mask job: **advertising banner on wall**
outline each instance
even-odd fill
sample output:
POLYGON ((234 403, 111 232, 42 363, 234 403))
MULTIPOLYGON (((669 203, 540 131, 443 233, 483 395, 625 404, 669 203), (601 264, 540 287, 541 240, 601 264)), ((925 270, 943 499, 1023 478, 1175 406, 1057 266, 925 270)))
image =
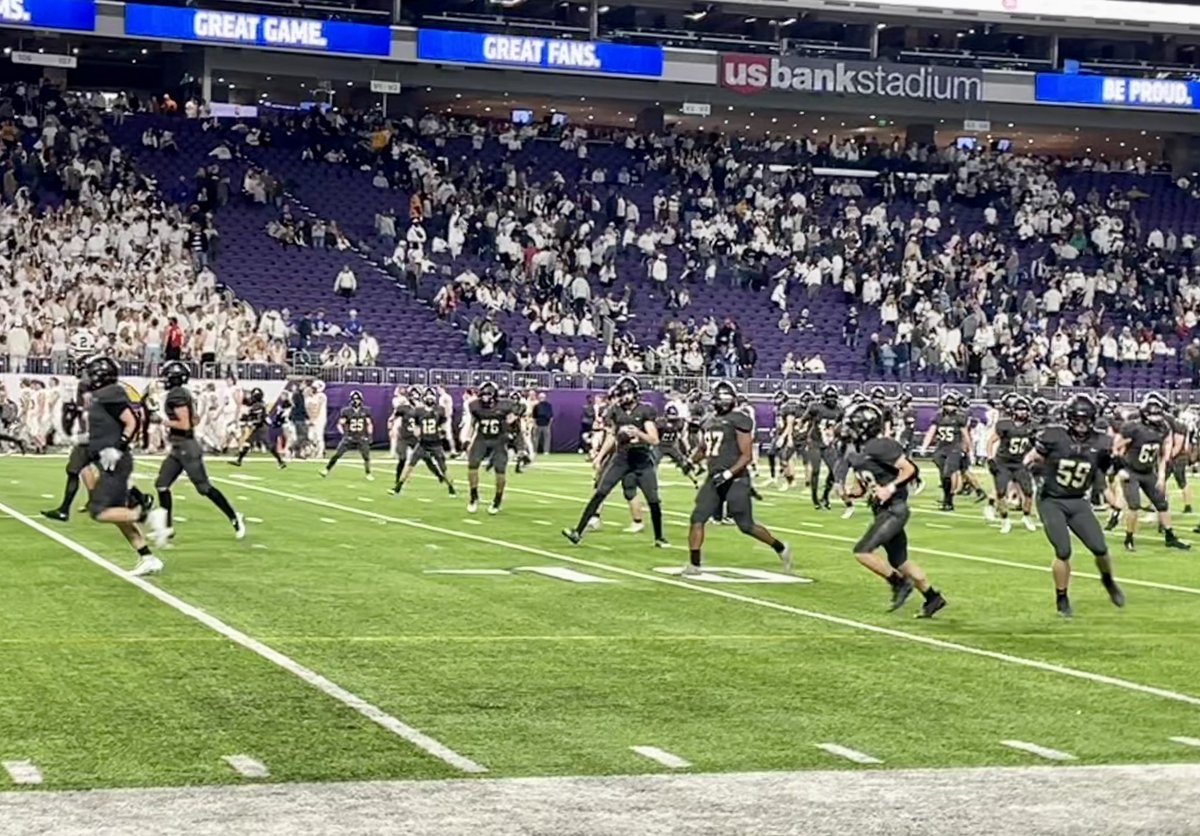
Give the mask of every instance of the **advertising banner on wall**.
POLYGON ((1200 82, 1186 80, 1121 77, 1099 75, 1038 73, 1035 80, 1035 100, 1041 103, 1091 105, 1113 108, 1136 108, 1170 110, 1195 110, 1200 102, 1200 82))
POLYGON ((661 47, 546 38, 516 35, 420 29, 417 34, 417 54, 419 60, 453 63, 500 66, 602 75, 624 75, 659 77, 663 75, 664 55, 661 47))
POLYGON ((964 102, 983 101, 983 72, 977 69, 818 59, 795 56, 773 56, 750 54, 723 54, 719 56, 718 81, 720 85, 739 94, 750 95, 771 91, 854 97, 882 97, 964 102))
POLYGON ((96 23, 96 8, 94 0, 0 0, 0 26, 11 26, 79 31, 94 31, 96 23))

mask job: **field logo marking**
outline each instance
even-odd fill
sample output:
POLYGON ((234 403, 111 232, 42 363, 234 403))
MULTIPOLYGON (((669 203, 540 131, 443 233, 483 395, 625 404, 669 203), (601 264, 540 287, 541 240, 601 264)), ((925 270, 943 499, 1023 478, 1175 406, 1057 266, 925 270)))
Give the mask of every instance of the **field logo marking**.
POLYGON ((222 758, 231 768, 245 778, 256 779, 263 779, 268 778, 270 773, 265 765, 259 761, 245 754, 235 754, 222 758))
MULTIPOLYGON (((808 578, 755 568, 729 567, 711 567, 705 566, 700 575, 689 576, 688 580, 701 582, 747 584, 810 584, 815 581, 808 578)), ((674 566, 672 567, 655 567, 653 571, 670 576, 682 576, 683 567, 674 566)))
POLYGON ((1200 697, 1120 678, 955 642, 792 606, 707 585, 694 584, 656 574, 646 573, 575 557, 536 547, 496 539, 463 531, 456 531, 399 517, 394 517, 363 509, 346 506, 324 500, 297 495, 262 486, 252 486, 252 490, 321 507, 379 519, 432 533, 469 540, 629 577, 656 582, 843 627, 886 636, 935 648, 957 652, 1109 686, 1196 706, 1200 706, 1200 697))
POLYGON ((18 761, 4 761, 2 764, 14 784, 23 785, 37 785, 42 783, 43 777, 40 769, 29 760, 22 760, 18 761))
POLYGON ((1032 754, 1048 760, 1061 761, 1068 761, 1077 760, 1076 756, 1070 753, 1019 740, 1001 740, 1001 744, 1007 747, 1032 754))
POLYGON ((487 768, 459 754, 443 744, 276 650, 229 625, 196 606, 192 605, 139 577, 135 577, 92 550, 0 502, 0 513, 5 514, 139 589, 175 610, 283 669, 380 726, 436 758, 463 772, 472 773, 485 773, 487 768))
POLYGON ((818 748, 832 755, 846 759, 858 764, 871 765, 882 764, 883 761, 871 755, 834 743, 822 743, 817 745, 818 748))
POLYGON ((686 769, 692 766, 690 762, 674 754, 653 746, 643 745, 629 747, 633 752, 671 769, 686 769))

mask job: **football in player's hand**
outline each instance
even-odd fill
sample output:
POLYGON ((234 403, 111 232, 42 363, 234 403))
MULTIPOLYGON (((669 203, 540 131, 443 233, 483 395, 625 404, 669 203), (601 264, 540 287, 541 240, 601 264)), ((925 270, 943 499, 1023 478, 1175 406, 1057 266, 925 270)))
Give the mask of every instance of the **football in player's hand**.
POLYGON ((636 437, 636 428, 630 425, 624 425, 619 428, 618 434, 621 440, 628 442, 633 441, 636 437))

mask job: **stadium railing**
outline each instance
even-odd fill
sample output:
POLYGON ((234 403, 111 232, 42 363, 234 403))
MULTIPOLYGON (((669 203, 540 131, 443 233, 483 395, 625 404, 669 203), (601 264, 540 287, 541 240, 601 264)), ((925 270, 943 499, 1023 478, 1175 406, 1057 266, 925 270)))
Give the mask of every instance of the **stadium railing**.
MULTIPOLYGON (((284 365, 242 362, 229 365, 188 363, 194 378, 232 377, 238 381, 319 379, 328 383, 405 386, 435 385, 451 388, 472 388, 489 381, 505 389, 570 389, 606 391, 621 378, 621 374, 603 373, 590 376, 543 370, 422 368, 414 367, 329 367, 313 365, 284 365)), ((1200 390, 1183 383, 1179 388, 1162 389, 1055 387, 1036 388, 962 383, 902 382, 891 380, 838 380, 815 377, 762 378, 733 378, 741 392, 754 399, 767 399, 781 390, 795 396, 831 385, 846 393, 882 389, 890 399, 906 392, 921 401, 933 401, 954 390, 977 402, 990 402, 1015 388, 1032 397, 1039 396, 1059 403, 1080 392, 1094 395, 1101 391, 1115 402, 1134 403, 1153 390, 1162 392, 1176 404, 1200 404, 1200 390)), ((717 378, 706 376, 644 374, 636 375, 646 389, 685 392, 695 389, 706 391, 717 378)), ((0 356, 0 374, 22 375, 73 375, 75 360, 57 362, 50 358, 29 358, 19 373, 10 368, 9 358, 0 356)), ((149 366, 139 361, 119 361, 123 377, 156 377, 162 363, 149 366)))

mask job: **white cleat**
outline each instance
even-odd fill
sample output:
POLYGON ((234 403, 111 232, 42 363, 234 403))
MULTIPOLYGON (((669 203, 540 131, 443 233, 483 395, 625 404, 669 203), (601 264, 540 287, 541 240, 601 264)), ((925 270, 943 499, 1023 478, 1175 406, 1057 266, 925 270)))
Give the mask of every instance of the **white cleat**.
POLYGON ((597 516, 593 516, 587 523, 587 529, 590 531, 597 531, 601 529, 602 525, 601 519, 597 516))
POLYGON ((633 522, 627 527, 623 529, 623 533, 634 534, 641 533, 645 528, 644 522, 633 522))
POLYGON ((130 573, 132 576, 142 576, 161 573, 164 568, 163 562, 157 557, 153 555, 146 555, 141 557, 138 563, 130 573))
POLYGON ((330 472, 326 469, 322 469, 318 471, 318 475, 322 478, 327 478, 330 472))
POLYGON ((168 515, 166 510, 162 508, 155 508, 149 512, 145 521, 151 537, 157 547, 164 547, 168 541, 172 532, 167 523, 168 515))
POLYGON ((789 545, 785 543, 783 551, 778 554, 782 564, 783 571, 788 574, 793 574, 793 565, 791 549, 789 545))
POLYGON ((778 483, 777 490, 780 492, 786 492, 790 489, 790 484, 785 480, 778 483))
POLYGON ((373 474, 369 473, 368 472, 365 476, 366 481, 372 482, 376 480, 373 474))
POLYGON ((841 519, 849 519, 854 515, 855 511, 855 505, 847 505, 841 515, 840 514, 841 519))
POLYGON ((924 491, 925 487, 925 483, 922 481, 917 481, 913 487, 912 494, 915 496, 920 495, 924 491))
POLYGON ((701 575, 703 570, 698 566, 694 565, 690 563, 685 564, 680 573, 681 576, 697 576, 701 575))
POLYGON ((240 540, 244 539, 246 535, 246 527, 243 515, 240 513, 236 513, 234 523, 235 539, 240 540))
POLYGON ((996 521, 996 512, 994 507, 988 504, 983 510, 984 520, 990 523, 996 521))
POLYGON ((1025 515, 1022 519, 1022 523, 1027 530, 1032 532, 1036 530, 1036 524, 1031 516, 1025 515))
POLYGON ((1001 520, 1000 529, 999 528, 1000 533, 1005 535, 1010 533, 1012 529, 1012 524, 1011 519, 1006 517, 1001 520))
POLYGON ((488 515, 495 515, 500 513, 500 506, 493 503, 488 506, 488 515))
POLYGON ((478 502, 474 500, 470 500, 467 506, 468 513, 473 514, 477 513, 478 507, 478 502))

